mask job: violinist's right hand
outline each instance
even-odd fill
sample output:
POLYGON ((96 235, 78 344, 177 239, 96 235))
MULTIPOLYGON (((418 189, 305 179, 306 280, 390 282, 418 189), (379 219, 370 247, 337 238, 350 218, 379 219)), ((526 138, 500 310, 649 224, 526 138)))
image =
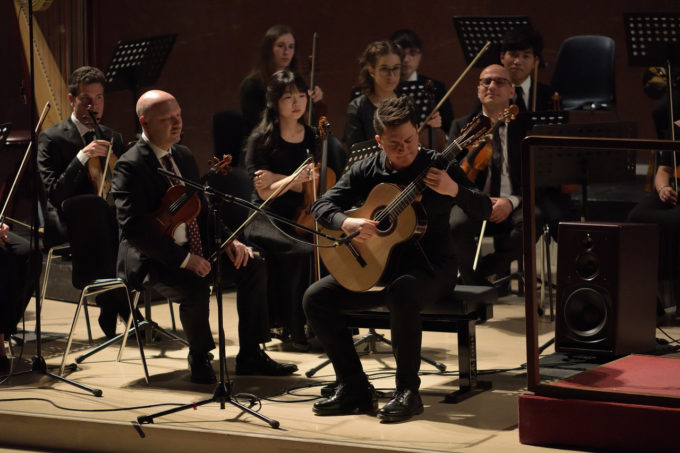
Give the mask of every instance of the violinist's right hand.
POLYGON ((9 226, 6 224, 2 223, 1 225, 0 223, 0 244, 4 245, 8 243, 9 241, 8 230, 9 232, 9 226))
POLYGON ((210 262, 205 259, 201 256, 190 253, 188 261, 186 265, 186 269, 191 271, 200 277, 205 277, 209 274, 211 270, 211 266, 210 262))
POLYGON ((318 180, 319 176, 319 164, 310 163, 297 175, 293 182, 301 184, 313 179, 318 180))
POLYGON ((425 125, 435 128, 440 128, 442 125, 442 121, 441 116, 439 112, 435 112, 425 125))
POLYGON ((110 144, 110 142, 105 140, 93 140, 80 151, 89 158, 95 157, 97 156, 106 157, 110 144))
POLYGON ((348 217, 343 222, 341 228, 344 233, 348 236, 358 231, 360 233, 353 239, 360 243, 364 242, 377 234, 377 226, 378 222, 369 219, 348 217))
POLYGON ((669 185, 665 185, 658 193, 659 199, 664 203, 673 205, 673 206, 677 205, 678 197, 677 192, 669 185))

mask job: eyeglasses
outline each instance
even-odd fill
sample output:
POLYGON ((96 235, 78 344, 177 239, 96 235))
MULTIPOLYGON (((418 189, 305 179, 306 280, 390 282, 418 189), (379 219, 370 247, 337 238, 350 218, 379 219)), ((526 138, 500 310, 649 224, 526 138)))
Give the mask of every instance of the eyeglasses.
POLYGON ((497 86, 501 87, 506 86, 510 84, 510 82, 508 79, 501 77, 488 77, 484 78, 479 79, 479 85, 484 86, 482 87, 488 88, 491 84, 493 81, 497 86))
POLYGON ((401 65, 397 65, 391 68, 386 66, 382 66, 376 69, 382 76, 389 76, 390 74, 399 75, 401 74, 401 65))

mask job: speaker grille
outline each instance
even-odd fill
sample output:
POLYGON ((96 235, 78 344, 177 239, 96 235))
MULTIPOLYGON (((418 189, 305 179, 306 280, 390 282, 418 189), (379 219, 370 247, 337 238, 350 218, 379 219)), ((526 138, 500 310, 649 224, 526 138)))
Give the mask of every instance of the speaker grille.
POLYGON ((563 308, 563 312, 564 320, 568 330, 568 335, 575 335, 581 339, 586 340, 592 340, 600 334, 607 324, 609 314, 607 297, 602 292, 592 288, 585 287, 576 290, 569 294, 564 303, 563 308))

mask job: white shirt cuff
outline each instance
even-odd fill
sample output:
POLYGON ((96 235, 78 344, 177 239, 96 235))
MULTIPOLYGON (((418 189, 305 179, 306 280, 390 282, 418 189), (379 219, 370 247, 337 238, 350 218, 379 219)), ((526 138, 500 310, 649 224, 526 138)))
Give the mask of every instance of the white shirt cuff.
POLYGON ((87 165, 88 159, 89 161, 89 156, 86 154, 81 150, 77 153, 76 157, 83 165, 87 165))
POLYGON ((189 253, 188 252, 185 258, 181 264, 180 267, 181 269, 185 269, 187 265, 191 254, 189 253))

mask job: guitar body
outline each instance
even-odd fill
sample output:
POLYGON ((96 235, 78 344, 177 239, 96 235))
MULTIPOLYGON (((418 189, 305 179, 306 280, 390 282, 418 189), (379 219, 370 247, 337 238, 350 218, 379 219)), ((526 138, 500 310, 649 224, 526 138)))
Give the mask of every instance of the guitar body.
MULTIPOLYGON (((322 260, 327 269, 343 287, 352 291, 364 291, 380 284, 384 273, 393 251, 393 247, 406 241, 417 238, 425 232, 427 224, 426 214, 421 204, 417 201, 412 203, 403 210, 392 223, 384 222, 378 225, 378 235, 363 243, 358 243, 353 240, 349 243, 332 248, 320 248, 319 252, 322 260)), ((401 189, 397 185, 382 183, 373 188, 365 202, 361 207, 345 212, 349 217, 375 219, 377 215, 401 193, 401 189)), ((323 232, 336 237, 343 235, 342 231, 321 228, 323 232)), ((333 242, 320 236, 319 241, 320 245, 331 245, 333 242)))

